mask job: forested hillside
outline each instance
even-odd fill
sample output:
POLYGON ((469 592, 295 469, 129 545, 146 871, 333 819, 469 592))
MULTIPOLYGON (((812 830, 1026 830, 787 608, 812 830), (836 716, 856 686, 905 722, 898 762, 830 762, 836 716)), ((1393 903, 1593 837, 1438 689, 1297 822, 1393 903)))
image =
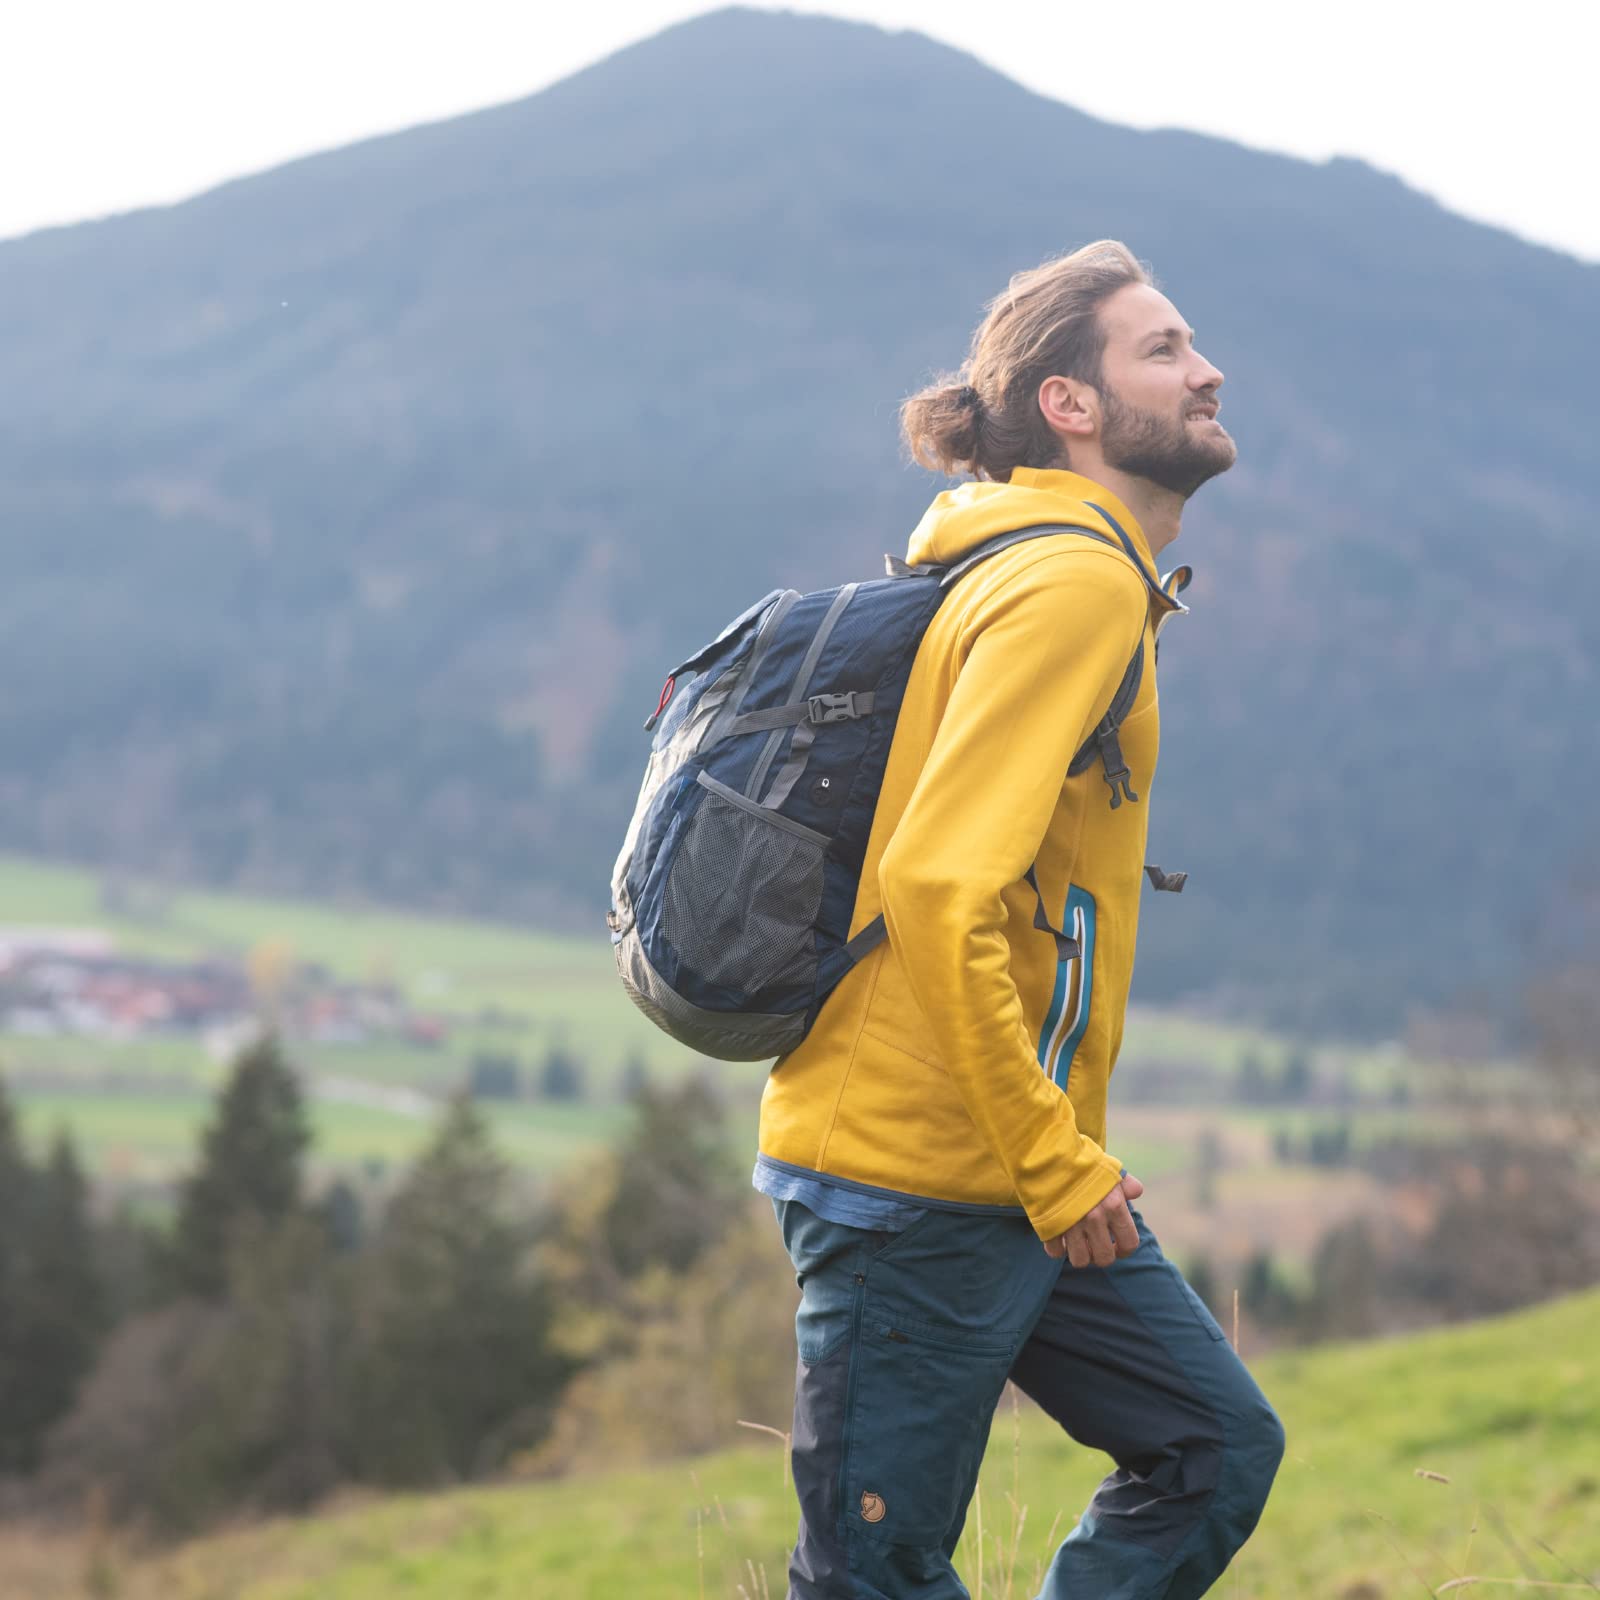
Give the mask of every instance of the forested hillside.
POLYGON ((1388 1030, 1415 1006, 1468 1003, 1510 1015, 1542 925, 1584 853, 1600 757, 1593 712, 1600 632, 1581 563, 1600 502, 1592 467, 1595 400, 1573 342, 1600 314, 1600 271, 1461 219, 1361 163, 1304 164, 1187 133, 1120 129, 1043 99, 929 39, 811 17, 726 11, 669 31, 523 102, 309 159, 167 208, 0 244, 0 846, 189 879, 385 899, 601 929, 606 876, 644 760, 643 720, 671 663, 775 581, 807 587, 873 572, 938 486, 898 456, 896 401, 960 354, 981 306, 1013 270, 1096 236, 1121 236, 1150 261, 1228 379, 1222 398, 1242 462, 1197 499, 1176 556, 1196 566, 1192 614, 1165 635, 1163 770, 1152 801, 1153 859, 1192 873, 1187 894, 1149 907, 1136 992, 1146 1001, 1209 996, 1316 1026, 1388 1030))

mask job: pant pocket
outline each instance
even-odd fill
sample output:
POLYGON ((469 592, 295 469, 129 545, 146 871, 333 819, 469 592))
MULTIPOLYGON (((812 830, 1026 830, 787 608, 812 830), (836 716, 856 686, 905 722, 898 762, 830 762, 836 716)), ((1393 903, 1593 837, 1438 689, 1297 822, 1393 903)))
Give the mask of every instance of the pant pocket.
POLYGON ((1005 1384, 1016 1343, 1014 1336, 946 1328, 901 1317, 885 1306, 869 1304, 861 1326, 841 1512, 847 1528, 865 1537, 897 1544, 938 1546, 952 1534, 970 1496, 988 1438, 992 1414, 1005 1384))
POLYGON ((1189 1306, 1199 1324, 1214 1341, 1225 1341, 1226 1335, 1204 1302, 1182 1277, 1178 1269, 1174 1266, 1172 1270, 1177 1278, 1189 1306))

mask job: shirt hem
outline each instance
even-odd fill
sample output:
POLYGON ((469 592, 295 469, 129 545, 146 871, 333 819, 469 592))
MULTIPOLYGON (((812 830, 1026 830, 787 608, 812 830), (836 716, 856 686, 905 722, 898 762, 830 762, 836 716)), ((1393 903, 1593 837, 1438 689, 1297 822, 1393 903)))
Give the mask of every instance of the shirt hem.
POLYGON ((1026 1216, 1025 1209, 1020 1205, 994 1204, 958 1201, 870 1184, 778 1159, 759 1152, 752 1177, 752 1186, 762 1193, 769 1193, 761 1181, 764 1172, 820 1181, 865 1196, 901 1203, 909 1203, 929 1208, 973 1215, 1026 1216))

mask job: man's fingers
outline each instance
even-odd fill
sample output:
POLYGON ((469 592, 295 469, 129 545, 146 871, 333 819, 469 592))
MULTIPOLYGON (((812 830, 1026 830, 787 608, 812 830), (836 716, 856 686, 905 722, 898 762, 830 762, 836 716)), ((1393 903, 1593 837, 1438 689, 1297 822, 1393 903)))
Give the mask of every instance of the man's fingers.
POLYGON ((1052 1258, 1059 1259, 1064 1255, 1073 1267, 1091 1266, 1107 1267, 1137 1251, 1140 1243, 1137 1225, 1128 1202, 1144 1193, 1144 1185, 1130 1174, 1074 1226, 1056 1239, 1046 1242, 1045 1249, 1052 1258))
POLYGON ((1103 1213, 1095 1212, 1083 1220, 1090 1241, 1093 1263, 1099 1267, 1110 1266, 1117 1258, 1118 1252, 1107 1219, 1103 1213))
POLYGON ((1106 1220, 1110 1225, 1110 1236, 1117 1246, 1117 1256, 1131 1256, 1139 1247, 1139 1223, 1134 1222, 1133 1215, 1126 1205, 1114 1205, 1107 1210, 1106 1220))

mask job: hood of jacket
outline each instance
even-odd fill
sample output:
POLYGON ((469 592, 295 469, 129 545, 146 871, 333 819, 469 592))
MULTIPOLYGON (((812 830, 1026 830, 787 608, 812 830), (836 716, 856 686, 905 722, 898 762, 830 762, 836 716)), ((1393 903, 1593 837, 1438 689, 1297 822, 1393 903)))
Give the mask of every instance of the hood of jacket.
POLYGON ((1091 480, 1069 470, 1014 468, 1010 482, 972 481, 937 495, 910 537, 907 561, 913 565, 948 565, 991 537, 1034 524, 1063 523, 1088 527, 1119 543, 1118 526, 1127 536, 1147 577, 1155 583, 1155 565, 1145 534, 1134 517, 1118 498, 1091 480))

